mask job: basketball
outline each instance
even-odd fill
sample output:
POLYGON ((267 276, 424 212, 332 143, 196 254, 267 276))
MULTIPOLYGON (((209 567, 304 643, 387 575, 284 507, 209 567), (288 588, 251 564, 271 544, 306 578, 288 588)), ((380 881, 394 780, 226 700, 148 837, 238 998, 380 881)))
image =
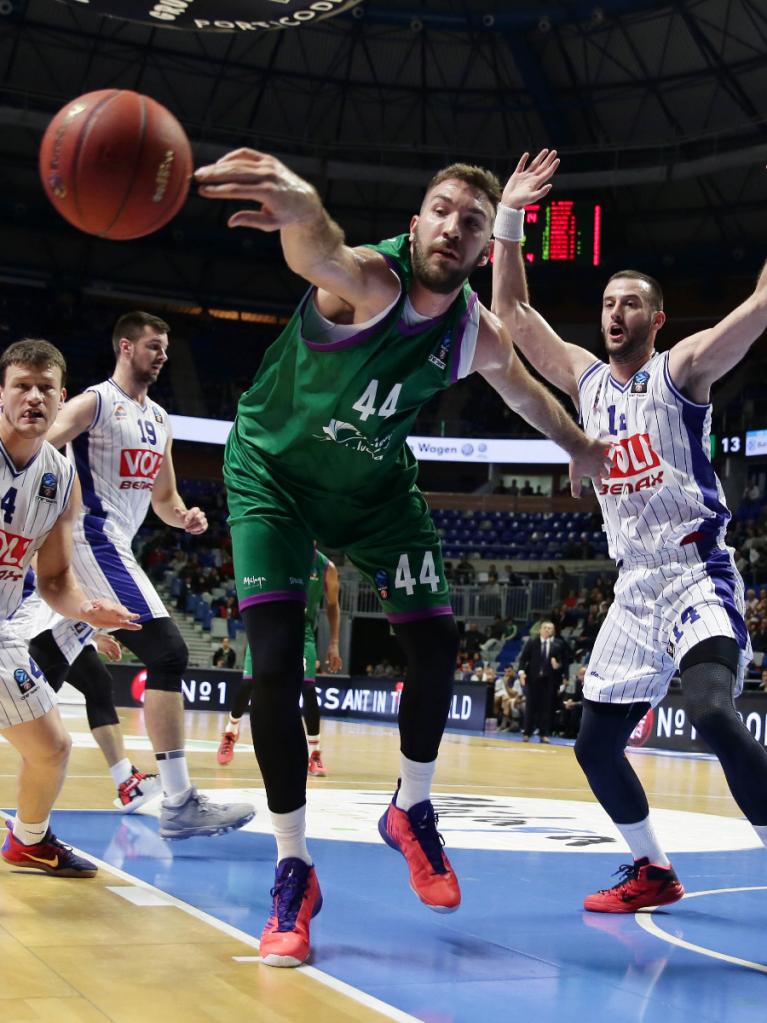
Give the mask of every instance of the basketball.
POLYGON ((56 209, 69 223, 87 233, 111 240, 127 240, 146 236, 168 223, 180 209, 187 196, 193 168, 191 148, 182 126, 167 109, 149 97, 127 90, 107 89, 89 93, 67 103, 50 122, 42 140, 39 157, 39 170, 45 192, 56 209))

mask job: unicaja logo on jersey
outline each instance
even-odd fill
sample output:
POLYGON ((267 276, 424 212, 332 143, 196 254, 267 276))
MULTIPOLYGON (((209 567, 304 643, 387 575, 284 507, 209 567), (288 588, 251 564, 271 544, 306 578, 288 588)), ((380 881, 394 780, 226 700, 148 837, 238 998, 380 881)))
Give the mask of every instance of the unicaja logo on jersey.
POLYGON ((663 469, 657 471, 661 464, 660 458, 651 445, 649 434, 641 433, 613 442, 611 449, 612 465, 610 475, 610 482, 603 483, 599 491, 601 495, 630 493, 659 486, 663 481, 663 469))
POLYGON ((369 439, 353 424, 332 419, 328 425, 323 428, 323 436, 315 436, 315 439, 331 441, 360 453, 368 454, 375 461, 382 460, 391 438, 391 434, 381 438, 369 439))
POLYGON ((120 470, 119 474, 123 479, 120 485, 120 489, 152 489, 153 483, 163 461, 163 454, 147 449, 122 449, 120 457, 120 470))

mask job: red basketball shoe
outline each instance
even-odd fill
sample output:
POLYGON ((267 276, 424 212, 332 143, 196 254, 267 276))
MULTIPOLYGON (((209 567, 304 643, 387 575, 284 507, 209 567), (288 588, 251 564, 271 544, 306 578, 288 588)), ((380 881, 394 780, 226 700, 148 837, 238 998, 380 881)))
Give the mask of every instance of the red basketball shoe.
POLYGON ((75 854, 72 849, 59 841, 49 828, 41 841, 31 845, 26 845, 18 841, 13 834, 11 821, 7 821, 8 834, 0 852, 4 860, 13 867, 34 869, 62 877, 78 877, 89 878, 95 876, 98 868, 95 864, 75 854))
POLYGON ((584 909, 594 912, 619 913, 632 913, 640 909, 670 904, 679 901, 684 895, 684 889, 671 865, 665 868, 650 863, 646 856, 630 864, 621 865, 615 873, 621 875, 620 880, 612 887, 588 896, 584 901, 584 909))
POLYGON ((310 937, 309 932, 311 919, 318 914, 322 906, 322 897, 315 870, 299 858, 290 857, 282 860, 277 864, 274 887, 270 890, 273 900, 272 912, 260 938, 260 952, 263 963, 277 967, 295 967, 305 962, 310 953, 310 937))
POLYGON ((320 751, 315 750, 310 753, 308 761, 308 774, 312 776, 323 777, 327 776, 327 771, 322 760, 320 751))
POLYGON ((239 737, 238 733, 227 729, 222 735, 219 747, 217 751, 217 762, 221 765, 227 765, 232 761, 234 754, 234 747, 239 737))
POLYGON ((401 852, 407 863, 410 875, 410 886, 422 902, 429 908, 437 912, 446 913, 455 911, 460 904, 461 896, 459 883, 443 850, 444 841, 436 826, 438 818, 429 800, 422 801, 405 812, 394 805, 397 793, 379 821, 378 828, 382 838, 391 847, 401 852))

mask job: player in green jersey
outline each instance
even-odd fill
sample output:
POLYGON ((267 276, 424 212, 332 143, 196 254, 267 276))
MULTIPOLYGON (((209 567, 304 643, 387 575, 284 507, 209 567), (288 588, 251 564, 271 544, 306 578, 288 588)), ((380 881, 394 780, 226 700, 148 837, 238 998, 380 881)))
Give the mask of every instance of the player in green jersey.
POLYGON ((320 890, 305 839, 307 753, 298 705, 303 669, 300 656, 306 585, 314 537, 322 545, 341 549, 373 583, 407 659, 407 678, 400 704, 400 784, 378 827, 385 842, 405 855, 413 890, 428 907, 443 913, 458 908, 460 888, 443 850, 429 793, 451 698, 457 639, 438 537, 425 502, 415 484, 416 463, 405 442, 420 407, 438 392, 472 371, 480 372, 508 405, 570 453, 574 493, 579 493, 582 476, 603 477, 609 470, 603 443, 587 439, 556 400, 524 368, 501 321, 480 304, 466 281, 474 269, 489 262, 500 184, 491 172, 458 163, 436 174, 406 234, 371 246, 350 248, 313 187, 272 156, 242 148, 196 173, 202 197, 256 201, 260 206, 232 214, 228 225, 279 232, 286 263, 312 286, 288 325, 266 354, 249 391, 242 395, 224 464, 239 602, 253 657, 252 733, 277 843, 278 860, 271 915, 260 940, 264 963, 292 967, 309 957, 309 922, 321 905, 320 890))
MULTIPOLYGON (((316 548, 308 579, 304 637, 304 676, 302 688, 302 709, 306 730, 309 755, 308 774, 324 778, 327 772, 322 759, 320 744, 320 712, 315 685, 317 657, 315 634, 320 604, 324 603, 330 634, 324 667, 331 673, 339 671, 342 665, 339 649, 340 616, 338 572, 333 562, 316 548)), ((226 765, 232 761, 235 745, 239 738, 240 722, 250 702, 253 688, 251 655, 249 648, 245 654, 242 683, 234 698, 217 753, 218 764, 226 765)))

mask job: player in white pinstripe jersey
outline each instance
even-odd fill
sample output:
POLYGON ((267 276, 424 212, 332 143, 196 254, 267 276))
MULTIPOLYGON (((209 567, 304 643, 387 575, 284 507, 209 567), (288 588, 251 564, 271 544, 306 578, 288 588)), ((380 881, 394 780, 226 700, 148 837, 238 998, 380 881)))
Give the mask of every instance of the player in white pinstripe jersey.
MULTIPOLYGON (((661 289, 656 280, 632 269, 612 275, 603 294, 601 325, 609 362, 603 363, 585 349, 564 342, 529 304, 519 238, 503 237, 496 241, 493 308, 508 325, 515 342, 543 376, 572 397, 588 435, 610 443, 612 465, 609 478, 595 481, 611 552, 619 568, 614 600, 593 649, 584 690, 584 716, 575 752, 594 792, 624 836, 635 858, 616 885, 586 898, 585 909, 604 912, 632 912, 644 906, 676 902, 684 892, 653 831, 646 796, 623 752, 631 732, 649 708, 662 700, 674 671, 680 671, 685 708, 694 727, 719 759, 736 802, 767 847, 767 752, 742 723, 732 702, 742 689, 744 667, 752 653, 744 620, 743 584, 723 539, 730 514, 710 459, 711 385, 740 362, 767 325, 767 266, 761 272, 752 295, 715 326, 686 338, 662 355, 655 352, 655 339, 666 320, 661 289)), ((543 152, 528 166, 524 157, 507 184, 501 203, 510 210, 522 211, 532 195, 546 191, 558 163, 556 155, 543 152)))
POLYGON ((37 554, 40 594, 60 613, 85 620, 95 627, 137 629, 136 616, 114 600, 88 600, 71 568, 72 525, 80 509, 79 485, 72 467, 45 439, 63 401, 66 366, 61 353, 45 340, 26 339, 7 348, 0 359, 0 732, 21 755, 16 818, 7 822, 8 833, 2 848, 2 858, 16 867, 33 868, 61 876, 92 877, 97 868, 57 840, 50 828, 50 813, 64 779, 71 742, 61 720, 52 691, 10 618, 22 602, 25 572, 37 554))
MULTIPOLYGON (((220 834, 245 824, 256 813, 250 804, 213 804, 191 785, 185 755, 181 679, 189 658, 186 645, 152 584, 137 562, 130 545, 151 504, 160 520, 196 536, 207 529, 207 519, 199 507, 187 508, 177 489, 171 449, 172 442, 166 412, 147 396, 167 359, 169 325, 153 315, 138 311, 119 317, 112 338, 116 361, 112 378, 81 393, 65 405, 48 439, 59 448, 69 443, 82 487, 84 512, 75 528, 74 565, 78 577, 95 592, 115 597, 136 613, 143 626, 141 634, 117 633, 117 638, 140 658, 148 669, 144 708, 147 731, 154 750, 165 797, 161 808, 160 833, 165 839, 220 834)), ((43 669, 61 662, 55 643, 34 647, 43 669)))

